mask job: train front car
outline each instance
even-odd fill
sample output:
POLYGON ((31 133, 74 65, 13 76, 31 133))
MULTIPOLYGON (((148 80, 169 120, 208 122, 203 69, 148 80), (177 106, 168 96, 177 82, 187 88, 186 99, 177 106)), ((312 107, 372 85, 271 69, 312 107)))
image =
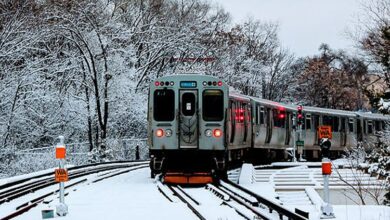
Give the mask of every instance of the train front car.
POLYGON ((226 175, 226 155, 225 124, 228 101, 228 88, 226 84, 214 77, 202 75, 173 75, 160 78, 151 83, 149 93, 148 116, 149 129, 148 133, 149 149, 151 160, 150 165, 152 178, 155 174, 162 173, 165 182, 178 183, 197 183, 212 182, 214 175, 226 175))

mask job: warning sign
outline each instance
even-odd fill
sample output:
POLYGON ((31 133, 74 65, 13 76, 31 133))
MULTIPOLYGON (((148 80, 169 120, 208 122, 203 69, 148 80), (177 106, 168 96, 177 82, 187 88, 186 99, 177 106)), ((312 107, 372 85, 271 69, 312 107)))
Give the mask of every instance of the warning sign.
POLYGON ((65 159, 66 153, 66 148, 63 146, 57 146, 56 149, 56 159, 65 159))
POLYGON ((66 169, 61 169, 61 168, 59 169, 55 169, 55 181, 58 182, 64 182, 68 181, 68 173, 66 169))
POLYGON ((326 138, 332 139, 332 128, 331 126, 323 125, 318 127, 318 133, 319 139, 326 138))

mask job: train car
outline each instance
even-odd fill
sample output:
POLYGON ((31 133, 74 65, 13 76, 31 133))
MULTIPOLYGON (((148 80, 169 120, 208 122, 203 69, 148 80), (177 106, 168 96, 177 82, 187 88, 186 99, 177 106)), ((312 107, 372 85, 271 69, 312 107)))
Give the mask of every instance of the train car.
MULTIPOLYGON (((247 160, 256 163, 265 163, 274 160, 286 160, 294 145, 296 124, 293 124, 293 119, 297 119, 298 106, 280 103, 230 92, 227 85, 217 78, 210 76, 191 74, 185 75, 173 75, 160 78, 150 84, 148 110, 148 140, 149 144, 151 176, 160 173, 177 183, 189 183, 193 180, 198 180, 205 176, 210 180, 209 176, 226 177, 227 162, 247 160), (178 177, 178 174, 185 174, 185 177, 178 177)), ((332 131, 331 152, 333 157, 337 157, 347 149, 355 146, 360 142, 372 142, 377 140, 377 133, 385 129, 386 124, 390 121, 390 117, 379 114, 356 112, 304 106, 300 122, 300 140, 304 142, 303 152, 306 158, 312 160, 319 160, 320 154, 318 128, 323 125, 330 126, 332 131)))
POLYGON ((149 150, 151 158, 150 165, 152 178, 155 174, 162 173, 169 179, 176 182, 190 183, 192 176, 209 176, 209 171, 223 175, 226 173, 226 162, 227 150, 225 137, 225 128, 228 103, 228 88, 226 84, 220 80, 214 77, 202 75, 189 74, 187 75, 177 75, 162 77, 158 79, 150 84, 148 110, 148 133, 149 150), (176 173, 185 174, 192 173, 187 177, 183 177, 176 173))

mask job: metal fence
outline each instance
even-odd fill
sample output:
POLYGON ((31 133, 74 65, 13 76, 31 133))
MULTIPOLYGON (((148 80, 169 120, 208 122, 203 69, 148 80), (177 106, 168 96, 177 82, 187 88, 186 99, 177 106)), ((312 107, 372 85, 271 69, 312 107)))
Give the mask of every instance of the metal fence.
MULTIPOLYGON (((58 162, 55 158, 55 145, 38 148, 19 150, 9 149, 0 151, 0 178, 29 173, 58 166, 58 162)), ((144 160, 149 158, 149 152, 147 144, 147 139, 112 139, 107 141, 107 145, 113 160, 144 160)), ((90 163, 91 155, 88 142, 82 143, 65 143, 67 152, 66 160, 66 164, 73 165, 82 165, 90 163)))

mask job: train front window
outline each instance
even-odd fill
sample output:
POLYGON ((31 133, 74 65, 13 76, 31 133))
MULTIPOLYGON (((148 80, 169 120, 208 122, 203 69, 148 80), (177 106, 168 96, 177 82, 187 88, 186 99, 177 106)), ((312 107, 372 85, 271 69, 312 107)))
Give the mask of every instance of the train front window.
POLYGON ((163 89, 159 90, 156 90, 154 93, 153 111, 154 119, 157 121, 173 121, 174 119, 175 112, 175 108, 174 91, 169 89, 163 89))
POLYGON ((223 92, 220 90, 205 90, 203 93, 203 102, 202 106, 203 114, 203 119, 206 121, 220 121, 223 119, 224 109, 223 92))

